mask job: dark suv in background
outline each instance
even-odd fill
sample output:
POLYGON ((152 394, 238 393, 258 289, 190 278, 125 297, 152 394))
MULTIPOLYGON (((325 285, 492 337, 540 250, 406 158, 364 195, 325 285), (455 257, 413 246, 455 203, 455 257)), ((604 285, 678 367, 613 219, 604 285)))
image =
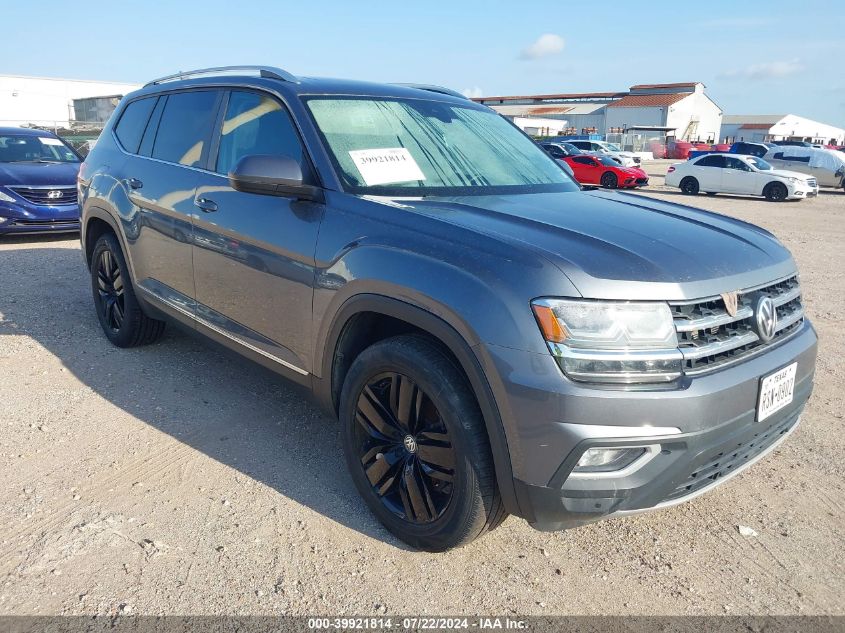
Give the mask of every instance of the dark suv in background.
POLYGON ((541 529, 557 529, 675 504, 707 491, 768 453, 794 429, 812 388, 817 337, 804 312, 796 266, 787 250, 768 232, 744 222, 679 205, 616 192, 582 191, 538 145, 493 111, 442 88, 303 78, 269 67, 239 67, 191 72, 156 80, 124 99, 81 169, 82 241, 97 315, 107 338, 121 348, 154 342, 170 319, 180 322, 309 388, 339 421, 349 475, 369 507, 391 532, 416 547, 439 551, 469 542, 514 513, 541 529))
POLYGON ((0 127, 0 235, 26 233, 79 231, 79 211, 76 182, 81 159, 75 150, 53 133, 37 129, 0 127))

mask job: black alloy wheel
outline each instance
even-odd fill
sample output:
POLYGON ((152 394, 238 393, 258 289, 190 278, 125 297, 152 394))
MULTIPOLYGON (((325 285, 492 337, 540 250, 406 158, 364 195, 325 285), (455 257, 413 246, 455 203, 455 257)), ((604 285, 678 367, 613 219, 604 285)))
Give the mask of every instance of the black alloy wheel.
POLYGON ((442 344, 423 334, 404 334, 378 341, 358 354, 344 377, 338 409, 344 454, 352 481, 373 515, 393 534, 413 547, 429 551, 443 551, 464 545, 499 525, 507 515, 496 481, 493 458, 484 419, 467 377, 442 344))
POLYGON ((125 316, 125 303, 124 284, 119 264, 110 250, 102 250, 99 254, 96 264, 97 288, 99 299, 98 309, 102 320, 113 332, 119 332, 123 324, 125 316))
POLYGON ((682 180, 680 184, 680 188, 683 193, 687 195, 697 195, 699 192, 699 184, 696 178, 691 177, 687 177, 682 180))
POLYGON ((165 329, 166 322, 147 316, 139 303, 134 290, 130 274, 116 236, 112 233, 105 233, 98 238, 94 246, 89 265, 95 311, 103 331, 107 338, 117 347, 130 347, 148 344, 156 341, 161 337, 165 329))
POLYGON ((764 194, 767 200, 774 202, 780 202, 785 200, 788 195, 788 191, 785 185, 779 182, 775 182, 768 185, 764 194))
POLYGON ((618 184, 618 179, 616 175, 611 172, 605 172, 602 176, 600 182, 602 187, 613 189, 617 188, 618 184))
POLYGON ((386 372, 376 376, 367 383, 358 399, 355 415, 357 424, 355 435, 360 462, 371 486, 383 505, 396 516, 412 523, 421 524, 430 523, 443 515, 452 499, 456 459, 449 433, 435 405, 426 393, 410 377, 394 372, 386 372))

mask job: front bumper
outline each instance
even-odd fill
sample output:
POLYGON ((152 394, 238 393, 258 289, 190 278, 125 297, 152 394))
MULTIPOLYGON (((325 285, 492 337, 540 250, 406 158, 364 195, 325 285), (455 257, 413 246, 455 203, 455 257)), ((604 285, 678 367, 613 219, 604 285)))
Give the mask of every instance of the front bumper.
POLYGON ((788 199, 801 199, 819 196, 819 187, 811 187, 800 185, 790 185, 789 190, 788 199))
POLYGON ((690 499, 722 482, 769 452, 797 426, 798 418, 812 390, 817 341, 812 325, 806 320, 797 334, 759 355, 710 374, 687 378, 674 388, 628 390, 585 386, 565 379, 552 358, 548 366, 537 354, 521 358, 515 350, 489 349, 499 372, 506 369, 505 410, 512 417, 517 410, 521 415, 505 419, 520 515, 538 529, 553 530, 578 526, 604 518, 661 508, 690 499), (621 477, 573 478, 569 474, 585 450, 594 446, 656 446, 656 455, 641 468, 621 477), (792 404, 761 422, 755 421, 760 379, 797 360, 798 364, 792 404))
POLYGON ((36 205, 22 205, 0 204, 0 235, 11 234, 78 232, 80 228, 79 206, 75 204, 48 206, 36 205))

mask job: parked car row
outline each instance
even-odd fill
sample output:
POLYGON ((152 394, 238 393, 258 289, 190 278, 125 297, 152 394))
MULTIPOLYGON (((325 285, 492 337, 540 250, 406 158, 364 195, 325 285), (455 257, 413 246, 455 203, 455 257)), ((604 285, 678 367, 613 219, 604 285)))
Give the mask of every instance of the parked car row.
MULTIPOLYGON (((585 185, 594 185, 612 189, 641 187, 648 184, 648 176, 645 171, 635 166, 624 167, 620 158, 608 153, 587 151, 579 147, 573 142, 545 142, 540 145, 560 164, 562 168, 580 184, 585 185)), ((591 141, 582 143, 594 143, 591 141)))

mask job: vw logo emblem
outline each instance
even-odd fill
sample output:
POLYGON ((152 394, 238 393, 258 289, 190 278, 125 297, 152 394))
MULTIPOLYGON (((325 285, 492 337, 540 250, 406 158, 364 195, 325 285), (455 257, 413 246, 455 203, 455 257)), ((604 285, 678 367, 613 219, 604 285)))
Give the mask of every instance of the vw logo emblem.
POLYGON ((417 444, 415 439, 412 435, 407 435, 403 440, 404 446, 409 453, 416 453, 417 449, 417 444))
POLYGON ((771 341, 775 334, 777 325, 777 313, 774 303, 770 297, 763 295, 757 301, 754 310, 756 332, 763 343, 771 341))
POLYGON ((50 199, 58 199, 63 197, 63 192, 59 190, 52 190, 47 193, 47 198, 50 199))

